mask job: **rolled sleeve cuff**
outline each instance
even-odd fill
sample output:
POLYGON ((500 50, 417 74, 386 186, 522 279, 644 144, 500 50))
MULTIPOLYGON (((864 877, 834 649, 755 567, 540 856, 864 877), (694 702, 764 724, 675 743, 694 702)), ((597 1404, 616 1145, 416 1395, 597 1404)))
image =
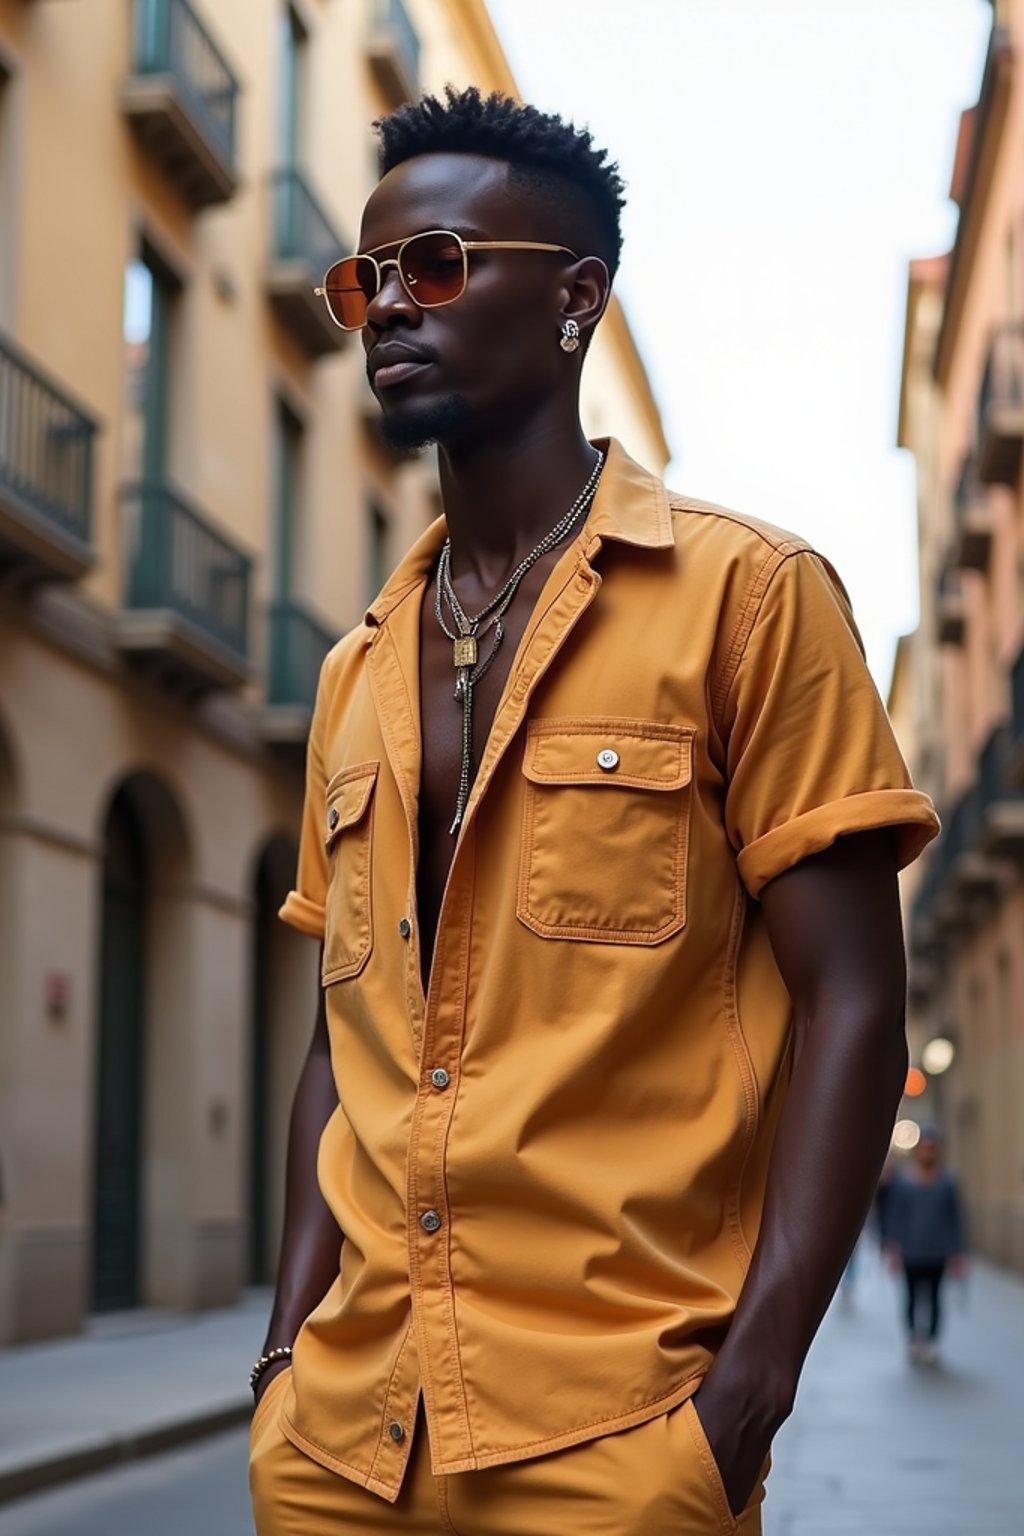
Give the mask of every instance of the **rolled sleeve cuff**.
POLYGON ((900 870, 915 860, 939 831, 939 822, 930 798, 912 789, 873 791, 852 796, 813 809, 776 828, 744 847, 738 856, 738 871, 748 892, 756 899, 769 881, 806 858, 827 849, 842 835, 888 827, 895 830, 898 864, 900 870))
POLYGON ((277 914, 281 920, 300 931, 318 939, 323 939, 325 932, 325 911, 323 906, 315 903, 297 891, 291 890, 277 914))

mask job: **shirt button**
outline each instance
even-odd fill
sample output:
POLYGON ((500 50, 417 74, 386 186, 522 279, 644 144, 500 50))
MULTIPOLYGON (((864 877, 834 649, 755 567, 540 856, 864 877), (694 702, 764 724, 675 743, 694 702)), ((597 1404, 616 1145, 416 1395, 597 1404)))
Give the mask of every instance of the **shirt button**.
POLYGON ((412 927, 408 918, 403 917, 398 924, 399 932, 403 939, 407 939, 411 936, 412 927))
POLYGON ((439 1067, 434 1069, 431 1074, 431 1081, 436 1090, 444 1090, 449 1086, 450 1080, 449 1073, 444 1069, 439 1067))
POLYGON ((392 1441, 397 1444, 403 1442, 405 1435, 405 1431, 402 1425, 396 1421, 392 1421, 388 1426, 388 1433, 392 1441))
POLYGON ((597 756, 597 762, 599 767, 605 771, 613 771, 618 765, 620 760, 617 752, 609 748, 600 751, 597 756))
POLYGON ((430 1209, 423 1213, 419 1219, 422 1229, 428 1233, 432 1234, 438 1231, 442 1224, 441 1218, 436 1210, 430 1209))
POLYGON ((332 806, 328 814, 328 823, 329 829, 333 830, 337 826, 339 819, 339 811, 337 806, 332 806))

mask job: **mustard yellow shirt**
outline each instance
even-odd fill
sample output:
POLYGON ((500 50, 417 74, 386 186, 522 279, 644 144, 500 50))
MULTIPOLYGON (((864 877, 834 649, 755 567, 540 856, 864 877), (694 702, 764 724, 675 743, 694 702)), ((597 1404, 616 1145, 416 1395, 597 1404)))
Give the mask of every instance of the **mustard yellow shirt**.
POLYGON ((421 740, 418 665, 420 600, 446 531, 437 522, 404 560, 360 625, 326 659, 312 726, 298 876, 281 916, 324 943, 323 980, 338 1105, 321 1139, 319 1182, 345 1236, 337 1281, 299 1332, 283 1408, 285 1433, 315 1460, 393 1501, 400 1487, 422 1392, 436 1473, 453 1473, 527 1458, 639 1423, 681 1402, 695 1390, 732 1315, 758 1231, 774 1130, 787 1088, 791 1010, 756 899, 767 881, 847 833, 891 825, 904 865, 938 830, 930 800, 914 791, 862 654, 845 591, 828 565, 801 541, 732 512, 671 494, 612 442, 592 513, 549 577, 520 645, 490 731, 451 864, 426 999, 422 990, 415 894, 421 740))

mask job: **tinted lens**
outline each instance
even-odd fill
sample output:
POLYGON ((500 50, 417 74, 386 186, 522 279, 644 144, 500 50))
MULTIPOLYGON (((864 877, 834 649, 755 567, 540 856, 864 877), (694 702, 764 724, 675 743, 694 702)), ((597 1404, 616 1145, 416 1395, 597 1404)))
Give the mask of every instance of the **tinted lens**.
POLYGON ((373 260, 364 256, 354 256, 335 263, 329 270, 324 281, 327 302, 336 321, 346 329, 359 329, 365 324, 367 304, 378 292, 377 268, 373 260))
POLYGON ((416 302, 425 307, 445 304, 459 297, 464 290, 466 273, 464 252, 456 236, 445 232, 434 232, 415 237, 406 244, 401 256, 401 269, 403 281, 416 302))

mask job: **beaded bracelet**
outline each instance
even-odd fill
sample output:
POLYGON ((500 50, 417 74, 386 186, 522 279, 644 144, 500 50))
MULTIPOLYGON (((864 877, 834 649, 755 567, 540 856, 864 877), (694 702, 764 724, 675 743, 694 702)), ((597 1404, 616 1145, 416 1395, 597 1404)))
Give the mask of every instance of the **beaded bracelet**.
POLYGON ((289 1360, 292 1356, 292 1346, 278 1346, 264 1353, 256 1360, 249 1374, 249 1385, 254 1392, 259 1381, 265 1371, 273 1364, 282 1360, 289 1360))

